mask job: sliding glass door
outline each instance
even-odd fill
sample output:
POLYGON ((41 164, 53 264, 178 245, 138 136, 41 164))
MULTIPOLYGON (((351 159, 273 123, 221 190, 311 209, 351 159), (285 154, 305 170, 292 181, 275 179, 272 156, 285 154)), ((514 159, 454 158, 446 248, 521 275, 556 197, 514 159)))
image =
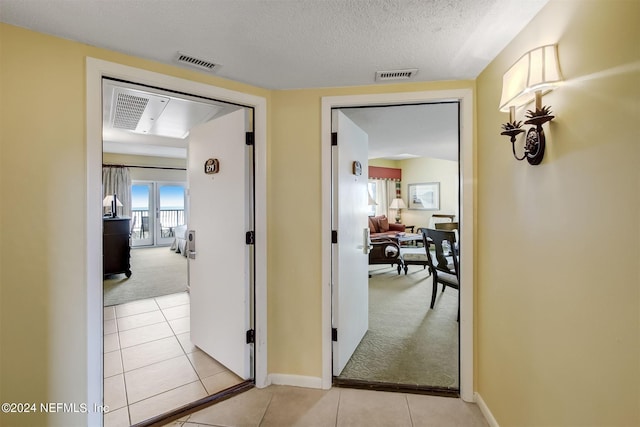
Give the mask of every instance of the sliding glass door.
POLYGON ((149 213, 155 211, 154 206, 154 183, 150 182, 137 182, 133 181, 131 189, 132 209, 132 217, 131 221, 132 227, 132 232, 131 236, 132 246, 150 246, 154 244, 154 237, 152 231, 154 223, 154 215, 149 213))
POLYGON ((181 184, 163 184, 157 183, 157 201, 156 244, 161 245, 171 244, 174 241, 176 228, 185 224, 185 187, 181 184))
POLYGON ((174 242, 176 228, 185 224, 185 185, 181 183, 168 183, 153 181, 133 181, 132 186, 132 246, 152 246, 169 245, 174 242))

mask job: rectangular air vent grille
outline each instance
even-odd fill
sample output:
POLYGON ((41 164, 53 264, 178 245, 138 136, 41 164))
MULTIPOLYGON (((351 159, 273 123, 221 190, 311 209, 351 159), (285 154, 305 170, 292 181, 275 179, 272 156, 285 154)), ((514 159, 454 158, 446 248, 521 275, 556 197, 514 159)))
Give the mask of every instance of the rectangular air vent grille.
POLYGON ((403 70, 396 70, 380 71, 376 72, 376 81, 404 80, 413 78, 419 69, 405 69, 403 70))
POLYGON ((135 130, 144 112, 149 101, 149 99, 128 94, 118 93, 117 98, 115 112, 114 116, 113 127, 122 129, 135 130))
POLYGON ((177 59, 178 62, 184 64, 204 70, 212 72, 217 65, 213 62, 197 58, 193 56, 178 52, 177 59))

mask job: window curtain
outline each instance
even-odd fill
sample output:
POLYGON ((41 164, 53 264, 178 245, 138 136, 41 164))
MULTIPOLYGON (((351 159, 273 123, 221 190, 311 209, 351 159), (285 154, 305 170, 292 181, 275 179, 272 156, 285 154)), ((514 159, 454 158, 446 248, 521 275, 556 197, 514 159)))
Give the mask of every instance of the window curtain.
POLYGON ((103 166, 103 198, 109 195, 115 194, 118 200, 122 203, 123 207, 117 207, 117 215, 122 216, 131 217, 131 180, 129 168, 121 166, 103 166))
POLYGON ((387 195, 387 185, 385 180, 379 179, 370 180, 375 182, 375 194, 372 195, 376 202, 375 211, 375 216, 383 215, 387 215, 388 200, 387 195))
MULTIPOLYGON (((400 197, 399 192, 400 181, 388 179, 370 179, 370 181, 375 182, 375 195, 372 195, 377 204, 375 207, 375 216, 384 215, 390 217, 389 205, 390 205, 394 198, 400 197)), ((395 211, 393 213, 395 216, 395 211)))
MULTIPOLYGON (((396 192, 396 181, 394 180, 386 180, 385 182, 386 186, 387 198, 386 211, 386 215, 388 218, 392 218, 389 208, 389 206, 396 197, 397 197, 396 192)), ((392 213, 394 218, 395 218, 395 211, 394 209, 392 213)))

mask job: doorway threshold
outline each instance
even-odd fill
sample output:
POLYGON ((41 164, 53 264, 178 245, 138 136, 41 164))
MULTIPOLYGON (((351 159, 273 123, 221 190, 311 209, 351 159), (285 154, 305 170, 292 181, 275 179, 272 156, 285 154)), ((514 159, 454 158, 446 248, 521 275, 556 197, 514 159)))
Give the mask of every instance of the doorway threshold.
POLYGON ((174 410, 154 417, 134 425, 131 427, 159 427, 164 426, 171 422, 213 405, 219 403, 249 390, 255 387, 255 382, 252 380, 246 380, 246 381, 214 394, 190 403, 174 410))
POLYGON ((404 384, 373 381, 350 379, 342 379, 334 376, 333 381, 333 387, 363 389, 377 391, 381 391, 407 393, 428 395, 457 398, 461 396, 458 388, 441 387, 424 385, 404 384))

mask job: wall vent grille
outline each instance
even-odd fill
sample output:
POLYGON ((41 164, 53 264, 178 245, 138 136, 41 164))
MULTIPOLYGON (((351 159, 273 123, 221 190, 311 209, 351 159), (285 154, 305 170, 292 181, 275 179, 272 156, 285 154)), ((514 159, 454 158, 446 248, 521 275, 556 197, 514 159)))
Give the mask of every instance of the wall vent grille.
POLYGON ((419 69, 405 69, 401 70, 397 70, 377 71, 376 73, 375 80, 378 81, 403 80, 412 79, 417 73, 419 69))
POLYGON ((210 61, 198 58, 193 56, 178 52, 176 59, 178 63, 184 64, 206 71, 213 72, 218 65, 210 61))

